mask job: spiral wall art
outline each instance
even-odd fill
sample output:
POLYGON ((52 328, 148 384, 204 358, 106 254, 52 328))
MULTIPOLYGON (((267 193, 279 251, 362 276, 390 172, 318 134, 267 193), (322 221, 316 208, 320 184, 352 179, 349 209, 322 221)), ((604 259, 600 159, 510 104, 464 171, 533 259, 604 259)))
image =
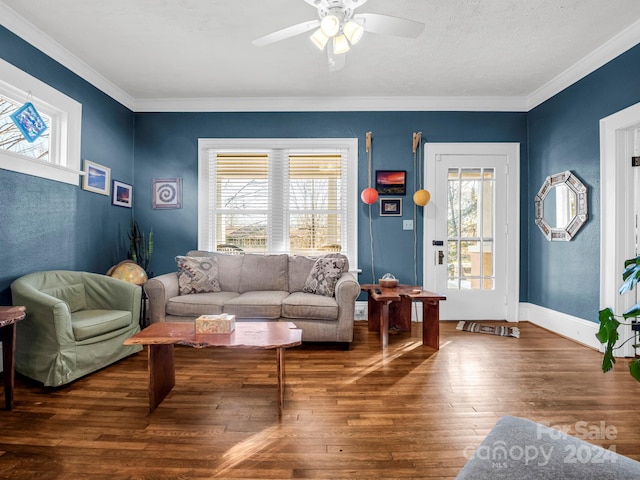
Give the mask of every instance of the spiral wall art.
POLYGON ((152 201, 154 209, 178 209, 182 207, 182 178, 161 178, 159 179, 153 179, 153 184, 152 201))

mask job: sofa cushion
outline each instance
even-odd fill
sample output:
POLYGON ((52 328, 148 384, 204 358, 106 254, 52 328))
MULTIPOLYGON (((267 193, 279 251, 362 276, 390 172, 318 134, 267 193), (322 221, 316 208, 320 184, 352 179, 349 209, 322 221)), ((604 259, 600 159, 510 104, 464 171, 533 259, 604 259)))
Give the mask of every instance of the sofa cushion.
POLYGON ((43 289, 41 292, 59 299, 67 303, 70 311, 72 313, 82 310, 87 309, 85 288, 84 284, 73 284, 47 289, 43 289))
POLYGON ((295 292, 285 298, 282 302, 282 317, 286 318, 299 319, 337 320, 338 316, 338 305, 335 299, 332 297, 323 296, 309 293, 295 292))
POLYGON ((220 287, 222 291, 239 292, 240 273, 244 255, 234 255, 217 252, 213 252, 197 250, 187 252, 187 256, 205 257, 207 256, 216 258, 218 262, 218 275, 220 287))
POLYGON ((240 274, 240 282, 238 290, 240 293, 256 291, 289 291, 288 278, 288 255, 284 254, 276 255, 246 254, 242 256, 242 266, 240 274))
POLYGON ((71 320, 73 333, 76 341, 81 341, 124 328, 129 327, 132 321, 132 317, 131 312, 119 310, 82 310, 71 314, 71 320))
POLYGON ((167 315, 186 316, 214 315, 223 313, 223 307, 224 303, 240 295, 234 292, 210 292, 208 293, 201 293, 177 296, 169 299, 166 306, 166 311, 167 315))
POLYGON ((288 263, 289 291, 292 292, 302 292, 308 277, 318 257, 295 255, 290 255, 288 263))
POLYGON ((223 309, 224 313, 236 315, 237 318, 268 319, 276 319, 281 317, 281 301, 288 296, 290 292, 282 291, 252 291, 243 293, 233 299, 226 302, 223 309))
POLYGON ((321 257, 316 260, 312 269, 308 276, 302 292, 309 293, 333 297, 335 286, 345 269, 346 261, 344 258, 330 257, 321 257))
POLYGON ((185 295, 195 293, 218 292, 221 290, 218 278, 218 260, 214 257, 204 257, 176 256, 176 261, 178 269, 178 279, 179 291, 181 295, 185 295))

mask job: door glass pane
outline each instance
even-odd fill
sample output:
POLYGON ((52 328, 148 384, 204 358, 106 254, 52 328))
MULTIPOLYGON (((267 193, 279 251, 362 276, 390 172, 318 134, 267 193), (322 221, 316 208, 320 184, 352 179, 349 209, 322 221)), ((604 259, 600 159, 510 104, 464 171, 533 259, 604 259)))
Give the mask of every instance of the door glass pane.
POLYGON ((479 288, 478 283, 478 278, 480 275, 480 268, 478 264, 478 246, 479 242, 473 241, 460 241, 460 254, 461 268, 462 272, 460 286, 461 289, 475 289, 479 288))
POLYGON ((493 168, 449 168, 448 173, 448 258, 448 289, 494 289, 494 261, 493 250, 495 198, 495 172, 493 168))
POLYGON ((450 180, 448 183, 448 237, 459 237, 459 224, 460 220, 459 211, 459 182, 457 181, 458 175, 458 169, 449 169, 449 176, 450 180))
POLYGON ((458 247, 458 240, 451 240, 446 243, 448 248, 447 255, 448 289, 459 289, 459 280, 460 274, 459 270, 458 247))

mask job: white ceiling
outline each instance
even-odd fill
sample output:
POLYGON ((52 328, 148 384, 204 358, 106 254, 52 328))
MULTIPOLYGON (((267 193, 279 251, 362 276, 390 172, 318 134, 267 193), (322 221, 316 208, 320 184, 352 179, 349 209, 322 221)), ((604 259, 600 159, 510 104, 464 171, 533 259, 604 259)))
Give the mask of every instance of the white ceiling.
POLYGON ((293 24, 317 18, 315 9, 302 0, 1 0, 0 5, 2 24, 134 110, 237 110, 356 109, 433 109, 486 108, 493 103, 498 110, 527 110, 640 41, 640 0, 397 0, 370 0, 355 13, 379 13, 425 22, 425 30, 416 40, 369 33, 348 53, 344 70, 329 72, 326 56, 310 42, 308 33, 263 47, 253 47, 251 40, 293 24))

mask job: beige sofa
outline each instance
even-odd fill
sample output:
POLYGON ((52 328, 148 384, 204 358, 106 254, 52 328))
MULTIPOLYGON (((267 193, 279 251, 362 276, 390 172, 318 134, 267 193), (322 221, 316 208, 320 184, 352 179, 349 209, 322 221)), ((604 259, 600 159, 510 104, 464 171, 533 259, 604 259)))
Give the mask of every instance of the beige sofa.
POLYGON ((339 342, 348 348, 353 339, 353 329, 355 301, 360 293, 360 287, 354 275, 348 272, 349 266, 346 256, 335 253, 314 257, 281 254, 277 255, 245 254, 238 255, 215 252, 191 251, 184 257, 176 257, 178 271, 154 277, 146 282, 144 289, 149 300, 149 318, 151 323, 160 322, 191 321, 203 314, 212 315, 225 313, 235 315, 237 320, 291 321, 303 331, 303 341, 324 342, 339 342))

